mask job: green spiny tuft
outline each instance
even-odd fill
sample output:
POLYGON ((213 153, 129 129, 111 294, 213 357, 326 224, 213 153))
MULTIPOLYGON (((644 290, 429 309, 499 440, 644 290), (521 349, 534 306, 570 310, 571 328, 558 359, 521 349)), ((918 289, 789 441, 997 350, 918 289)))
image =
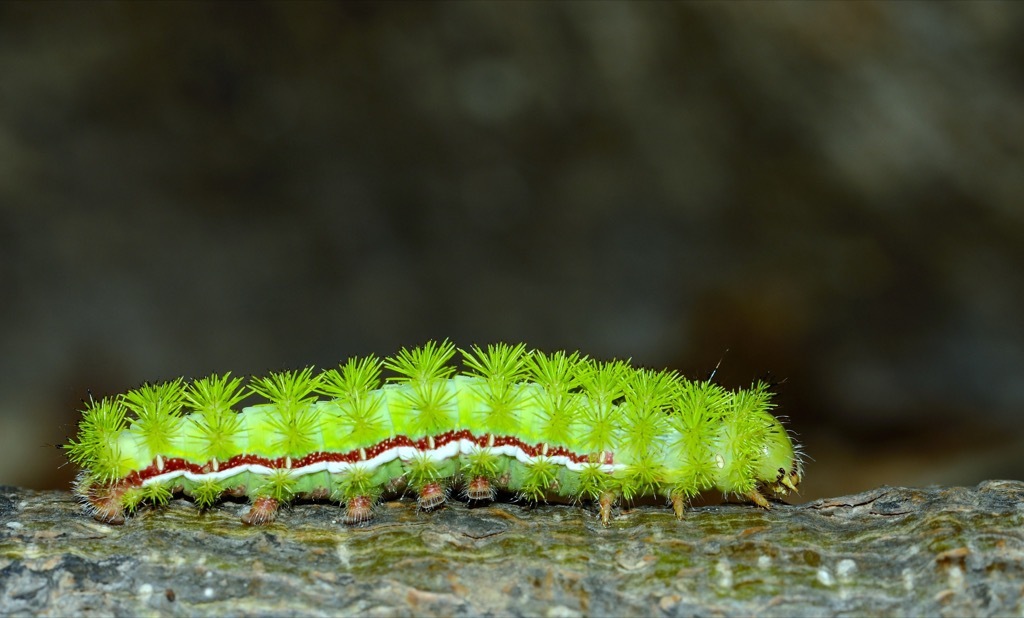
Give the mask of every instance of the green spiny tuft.
POLYGON ((662 410, 670 406, 677 394, 680 387, 680 377, 673 371, 657 371, 645 369, 634 370, 624 385, 624 400, 631 409, 662 410))
POLYGON ((579 417, 582 403, 582 396, 572 391, 579 386, 579 368, 588 363, 576 352, 569 354, 560 351, 549 354, 536 351, 526 360, 530 379, 541 388, 534 390, 532 403, 538 407, 538 416, 540 421, 539 434, 542 441, 552 445, 569 447, 573 446, 575 425, 579 417))
POLYGON ((296 458, 301 457, 315 449, 320 439, 321 425, 320 415, 311 404, 316 398, 316 393, 320 385, 319 376, 313 376, 311 367, 295 371, 272 372, 269 376, 252 380, 250 387, 254 392, 268 399, 274 407, 269 419, 269 423, 279 438, 273 445, 281 452, 290 457, 296 458))
POLYGON ((295 479, 291 475, 290 469, 284 468, 274 470, 264 478, 264 482, 257 489, 255 493, 256 497, 268 497, 283 503, 289 502, 294 494, 295 479))
POLYGON ((376 481, 374 471, 364 466, 357 466, 351 468, 341 475, 336 487, 332 493, 332 498, 344 502, 357 497, 367 497, 374 501, 380 493, 380 488, 376 481))
POLYGON ((472 452, 464 456, 466 462, 463 471, 463 477, 473 478, 477 477, 494 478, 498 474, 501 456, 494 453, 489 449, 483 448, 472 452))
POLYGON ((534 396, 534 402, 539 408, 538 415, 540 423, 539 434, 542 441, 550 445, 568 447, 573 447, 575 426, 580 416, 582 401, 581 395, 571 393, 554 393, 547 391, 542 391, 534 396))
POLYGON ((622 396, 624 383, 632 371, 625 361, 612 361, 607 363, 595 362, 587 363, 580 372, 580 382, 588 402, 583 408, 582 421, 585 427, 580 443, 583 450, 592 453, 612 452, 618 440, 618 431, 622 424, 621 419, 622 411, 615 401, 622 396))
POLYGON ((413 487, 418 489, 429 483, 435 482, 443 476, 439 463, 432 460, 428 455, 422 453, 418 453, 410 460, 405 462, 404 466, 409 484, 413 487))
POLYGON ((126 466, 118 441, 121 431, 126 428, 126 409, 119 399, 105 397, 99 401, 91 399, 84 410, 77 440, 71 440, 66 446, 70 460, 89 472, 90 476, 100 483, 116 480, 122 476, 126 466))
POLYGON ((207 509, 214 505, 225 491, 225 487, 217 480, 212 478, 203 480, 193 487, 190 492, 193 497, 195 504, 201 509, 207 509))
POLYGON ((597 462, 592 462, 583 466, 580 472, 578 488, 579 495, 584 498, 597 499, 610 490, 613 484, 613 477, 605 472, 602 468, 601 464, 597 462))
POLYGON ((428 382, 448 379, 454 372, 454 367, 447 365, 456 352, 455 345, 446 339, 439 343, 428 341, 422 346, 411 348, 403 348, 394 356, 385 361, 385 366, 399 375, 389 378, 390 381, 399 382, 415 381, 428 382))
POLYGON ((527 398, 526 393, 519 383, 527 374, 527 360, 525 343, 514 346, 506 344, 488 345, 486 352, 477 346, 472 346, 470 351, 463 350, 464 363, 469 369, 469 375, 481 378, 482 384, 471 387, 484 404, 485 408, 479 419, 491 434, 504 435, 513 434, 519 427, 519 412, 527 398))
POLYGON ((142 495, 143 500, 155 505, 160 505, 167 504, 173 496, 170 488, 163 483, 153 483, 143 487, 142 495))
POLYGON ((217 462, 229 460, 237 451, 236 442, 240 433, 242 419, 232 408, 246 396, 241 378, 231 378, 229 372, 222 375, 213 375, 193 381, 184 390, 184 400, 195 412, 192 437, 200 442, 201 446, 200 460, 217 462))
POLYGON ((350 358, 336 369, 329 370, 322 375, 319 390, 324 394, 332 398, 348 400, 359 400, 365 398, 380 385, 383 362, 375 356, 371 355, 361 358, 350 358))
POLYGON ((520 493, 523 497, 536 502, 543 501, 547 492, 554 484, 559 470, 559 466, 546 457, 536 457, 530 464, 526 465, 520 493))
POLYGON ((526 344, 520 344, 513 346, 502 343, 492 345, 488 345, 486 350, 474 345, 469 351, 461 350, 464 364, 470 369, 466 374, 482 377, 489 383, 493 385, 502 385, 513 384, 523 379, 527 372, 527 363, 526 344))
POLYGON ((245 398, 246 392, 241 388, 242 378, 230 378, 230 371, 221 375, 214 374, 204 378, 196 380, 187 385, 184 394, 184 400, 192 409, 202 414, 225 412, 233 412, 233 407, 245 398))
POLYGON ((568 393, 579 385, 579 379, 580 367, 589 363, 586 357, 581 357, 578 351, 568 354, 562 350, 549 354, 536 351, 526 359, 527 368, 530 379, 541 387, 544 391, 553 395, 558 394, 568 393))
POLYGON ((746 403, 749 407, 749 414, 760 419, 772 419, 771 410, 775 408, 775 404, 771 401, 772 393, 768 384, 762 381, 758 381, 752 385, 752 387, 743 391, 748 398, 746 403))
POLYGON ((760 449, 769 426, 765 422, 765 416, 770 403, 766 385, 760 383, 749 389, 742 389, 733 393, 730 412, 724 418, 724 437, 721 456, 725 461, 719 485, 726 493, 733 492, 742 495, 755 489, 758 483, 755 472, 761 456, 760 449))
POLYGON ((624 414, 626 421, 621 443, 621 450, 634 459, 642 456, 652 450, 661 448, 660 439, 668 424, 668 415, 666 411, 676 394, 679 387, 677 375, 672 372, 660 372, 648 370, 637 370, 626 382, 624 388, 625 407, 624 414))
POLYGON ((146 499, 146 493, 145 488, 137 487, 126 490, 121 499, 121 506, 129 513, 135 512, 146 499))
POLYGON ((408 392, 403 392, 401 396, 411 409, 412 413, 410 424, 413 439, 427 435, 441 433, 449 428, 454 419, 455 394, 449 390, 447 381, 441 380, 425 381, 412 384, 412 390, 408 392))
POLYGON ((181 378, 172 381, 154 385, 150 384, 129 391, 121 397, 124 405, 138 417, 132 424, 132 432, 140 437, 150 454, 150 459, 169 452, 182 424, 181 410, 184 398, 184 391, 181 378))
POLYGON ((618 399, 623 396, 626 380, 631 379, 634 371, 626 361, 614 360, 609 362, 589 361, 579 367, 579 381, 590 401, 601 406, 610 406, 618 399))
POLYGON ((665 466, 654 456, 647 454, 640 457, 626 467, 619 478, 619 487, 621 495, 625 500, 629 501, 638 496, 655 494, 657 489, 662 484, 666 473, 665 466))
POLYGON ((678 382, 680 387, 672 403, 673 413, 667 417, 675 439, 666 445, 669 461, 674 462, 669 474, 674 486, 671 492, 690 498, 714 485, 717 466, 714 455, 716 433, 731 404, 732 394, 720 386, 709 381, 695 382, 683 379, 678 382))
POLYGON ((277 407, 295 408, 304 406, 316 399, 316 394, 320 386, 320 376, 313 376, 313 367, 307 367, 301 370, 273 372, 264 377, 254 377, 250 383, 250 389, 257 394, 261 395, 277 407))
POLYGON ((323 374, 320 387, 321 392, 334 398, 339 407, 339 415, 341 422, 340 430, 355 444, 364 445, 372 444, 386 431, 388 424, 382 409, 384 398, 379 390, 382 361, 372 355, 361 359, 351 358, 337 369, 332 369, 323 374))
POLYGON ((385 366, 397 374, 390 381, 407 385, 408 389, 401 391, 399 396, 408 408, 408 425, 413 439, 418 439, 426 435, 442 432, 450 427, 457 415, 455 394, 449 388, 448 378, 454 373, 454 368, 445 364, 455 355, 455 345, 445 340, 439 344, 430 341, 419 347, 401 349, 397 355, 385 361, 385 366))

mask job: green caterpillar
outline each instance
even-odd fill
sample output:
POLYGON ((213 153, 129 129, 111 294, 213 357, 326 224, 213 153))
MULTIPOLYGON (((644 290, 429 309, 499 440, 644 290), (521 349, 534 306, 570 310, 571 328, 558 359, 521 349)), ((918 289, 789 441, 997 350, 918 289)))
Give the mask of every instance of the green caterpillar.
POLYGON ((119 525, 143 503, 162 504, 181 491, 205 509, 224 496, 247 496, 253 504, 241 520, 250 525, 273 521, 280 506, 298 498, 328 499, 345 504, 347 524, 368 521, 380 496, 415 490, 420 508, 428 510, 445 503, 450 486, 459 485, 469 500, 492 500, 499 488, 535 502, 553 495, 599 503, 601 521, 607 525, 615 502, 646 496, 665 496, 681 519, 685 504, 699 492, 714 488, 770 508, 764 492, 781 497, 797 487, 803 475, 801 453, 771 409, 769 387, 759 382, 749 389, 729 391, 709 381, 690 381, 673 372, 634 368, 624 361, 598 362, 574 352, 541 353, 519 345, 499 344, 462 350, 463 371, 450 365, 457 348, 447 341, 403 349, 391 358, 353 358, 336 368, 315 375, 311 367, 243 381, 228 374, 151 385, 87 403, 77 436, 65 446, 70 460, 82 468, 74 489, 97 520, 119 525), (237 411, 233 407, 253 393, 269 401, 237 411), (382 385, 382 368, 395 374, 382 385))

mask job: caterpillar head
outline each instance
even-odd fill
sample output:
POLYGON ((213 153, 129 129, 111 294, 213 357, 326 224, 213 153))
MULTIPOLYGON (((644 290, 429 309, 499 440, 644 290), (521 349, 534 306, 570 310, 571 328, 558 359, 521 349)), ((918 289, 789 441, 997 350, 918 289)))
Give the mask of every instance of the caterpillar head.
POLYGON ((770 492, 779 497, 785 496, 791 491, 796 492, 802 477, 802 464, 799 447, 795 447, 787 431, 776 418, 769 416, 770 427, 765 433, 761 449, 761 455, 756 470, 757 478, 770 492))

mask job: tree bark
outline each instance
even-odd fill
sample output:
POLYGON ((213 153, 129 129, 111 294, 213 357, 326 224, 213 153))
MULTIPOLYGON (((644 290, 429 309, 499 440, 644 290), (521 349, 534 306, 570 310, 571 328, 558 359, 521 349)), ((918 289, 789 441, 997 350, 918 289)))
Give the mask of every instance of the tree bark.
POLYGON ((987 481, 974 488, 880 488, 859 494, 764 511, 747 505, 704 506, 688 510, 683 521, 677 521, 668 507, 649 506, 617 510, 609 528, 601 526, 592 507, 499 503, 473 508, 456 501, 433 513, 421 513, 408 501, 383 503, 370 524, 352 528, 341 524, 342 509, 330 503, 300 504, 284 509, 275 523, 261 527, 243 527, 237 516, 248 507, 228 501, 203 514, 185 499, 138 513, 120 527, 93 522, 69 494, 0 487, 0 614, 115 615, 514 615, 548 616, 693 615, 1021 615, 1024 610, 1024 482, 987 481))

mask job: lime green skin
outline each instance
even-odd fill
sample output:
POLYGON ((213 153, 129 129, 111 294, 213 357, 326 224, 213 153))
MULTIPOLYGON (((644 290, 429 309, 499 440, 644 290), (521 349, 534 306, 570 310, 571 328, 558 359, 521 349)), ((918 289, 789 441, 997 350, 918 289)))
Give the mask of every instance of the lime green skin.
POLYGON ((769 394, 765 385, 729 392, 709 382, 692 382, 673 373, 637 370, 620 363, 579 362, 574 371, 584 377, 559 384, 531 381, 532 374, 521 370, 504 380, 477 372, 452 375, 453 369, 370 388, 366 385, 343 392, 322 388, 331 376, 293 373, 271 375, 308 380, 305 396, 280 398, 232 412, 228 429, 213 437, 211 405, 186 405, 172 388, 160 395, 179 404, 153 414, 130 414, 129 395, 102 401, 86 411, 79 438, 68 446, 83 471, 77 491, 96 505, 110 495, 118 504, 107 512, 130 510, 145 502, 160 503, 179 491, 194 497, 199 506, 210 506, 226 493, 286 502, 298 497, 326 498, 347 504, 360 498, 375 501, 383 494, 467 485, 475 479, 535 502, 558 496, 570 501, 596 500, 604 507, 617 500, 661 495, 678 505, 709 488, 767 505, 759 491, 783 495, 802 478, 800 455, 782 424, 770 412, 769 394), (656 386, 644 388, 653 377, 656 386))

